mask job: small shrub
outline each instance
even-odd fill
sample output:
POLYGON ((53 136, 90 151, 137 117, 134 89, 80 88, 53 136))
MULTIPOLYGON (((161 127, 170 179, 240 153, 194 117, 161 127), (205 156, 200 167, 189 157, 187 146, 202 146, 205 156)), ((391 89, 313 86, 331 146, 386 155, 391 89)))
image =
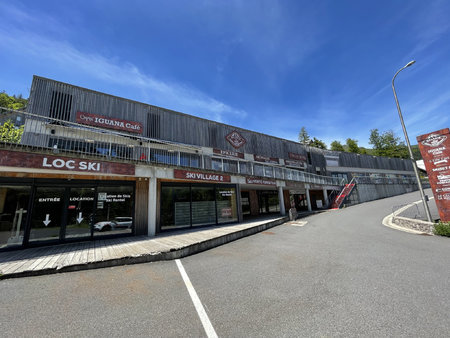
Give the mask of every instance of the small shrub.
POLYGON ((440 222, 434 226, 434 233, 437 235, 450 237, 450 222, 440 222))

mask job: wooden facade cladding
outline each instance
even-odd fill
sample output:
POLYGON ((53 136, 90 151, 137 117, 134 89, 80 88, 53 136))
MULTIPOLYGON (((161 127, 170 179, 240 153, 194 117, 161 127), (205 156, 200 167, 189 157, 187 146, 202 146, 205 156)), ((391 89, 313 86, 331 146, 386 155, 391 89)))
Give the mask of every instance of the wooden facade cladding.
MULTIPOLYGON (((142 123, 143 131, 141 135, 144 137, 202 147, 216 148, 221 150, 251 154, 282 159, 289 159, 289 153, 297 154, 309 159, 306 171, 316 174, 319 168, 322 175, 326 175, 326 162, 324 156, 328 154, 337 155, 333 152, 307 147, 299 143, 229 125, 208 120, 143 103, 130 100, 71 85, 40 77, 34 75, 29 102, 28 111, 34 114, 67 120, 76 123, 76 112, 82 112, 142 123), (237 150, 225 137, 236 130, 245 140, 237 150)), ((339 166, 378 169, 412 171, 411 163, 399 159, 378 157, 341 152, 337 154, 339 161, 339 166)), ((133 137, 133 133, 128 133, 133 137)))
POLYGON ((149 202, 154 203, 154 201, 149 201, 149 180, 146 179, 136 180, 135 201, 135 218, 134 222, 135 228, 135 235, 148 235, 148 210, 149 202))

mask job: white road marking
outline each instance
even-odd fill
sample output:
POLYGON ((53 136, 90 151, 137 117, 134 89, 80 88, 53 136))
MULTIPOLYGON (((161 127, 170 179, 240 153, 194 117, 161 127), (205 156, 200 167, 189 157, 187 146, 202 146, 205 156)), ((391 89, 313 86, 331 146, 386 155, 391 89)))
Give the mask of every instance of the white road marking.
POLYGON ((218 337, 214 329, 204 308, 190 280, 180 260, 176 259, 175 261, 181 275, 190 295, 199 316, 208 338, 216 338, 218 337))

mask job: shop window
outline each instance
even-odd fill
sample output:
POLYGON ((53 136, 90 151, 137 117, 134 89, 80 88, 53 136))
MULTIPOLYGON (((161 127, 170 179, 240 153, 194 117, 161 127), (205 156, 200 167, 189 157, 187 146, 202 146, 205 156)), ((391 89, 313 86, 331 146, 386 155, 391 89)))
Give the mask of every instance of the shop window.
POLYGON ((217 158, 212 158, 212 168, 210 169, 217 171, 222 171, 223 169, 222 164, 222 160, 217 158))
POLYGON ((216 189, 217 218, 219 224, 222 223, 234 222, 238 220, 237 212, 236 193, 236 189, 229 187, 220 187, 219 185, 216 189))
POLYGON ((264 166, 264 176, 267 177, 273 177, 273 167, 269 166, 264 166))
POLYGON ((94 236, 116 234, 124 234, 133 232, 133 186, 99 186, 97 190, 97 200, 94 229, 94 236))
POLYGON ((30 187, 1 185, 0 188, 0 248, 21 245, 23 241, 26 220, 29 210, 30 187))
POLYGON ((203 187, 193 186, 191 191, 192 195, 192 225, 207 225, 216 223, 215 200, 214 187, 203 187))
POLYGON ((61 226, 63 221, 64 205, 65 188, 61 187, 37 187, 36 190, 33 205, 33 216, 31 222, 31 227, 29 241, 31 242, 40 241, 59 240, 60 238, 61 226))
POLYGON ((273 213, 278 212, 280 211, 279 204, 278 194, 277 191, 258 191, 259 212, 260 214, 269 213, 273 213))
POLYGON ((190 186, 163 186, 161 190, 161 229, 164 230, 172 228, 183 227, 190 226, 190 186))
POLYGON ((255 164, 253 165, 254 171, 254 175, 257 176, 264 176, 264 166, 259 164, 255 164))
POLYGON ((238 220, 238 214, 236 194, 236 187, 232 186, 215 184, 179 184, 163 183, 161 187, 160 231, 196 226, 211 225, 235 222, 238 220))
POLYGON ((251 175, 251 164, 247 162, 245 162, 239 161, 239 170, 241 174, 247 175, 251 175))
POLYGON ((173 151, 164 150, 156 149, 152 149, 150 150, 151 162, 161 163, 164 164, 177 165, 178 161, 178 153, 173 151))
POLYGON ((67 221, 65 233, 65 238, 70 238, 89 237, 91 234, 91 224, 93 220, 94 214, 95 188, 87 188, 78 187, 74 188, 70 188, 67 211, 67 221))
POLYGON ((276 168, 274 168, 275 170, 275 177, 279 179, 282 179, 283 177, 283 172, 281 168, 274 167, 276 168))
POLYGON ((237 173, 237 161, 229 160, 223 160, 223 171, 233 173, 237 173))
POLYGON ((180 153, 180 164, 181 166, 199 168, 200 166, 200 156, 196 154, 184 153, 180 153))

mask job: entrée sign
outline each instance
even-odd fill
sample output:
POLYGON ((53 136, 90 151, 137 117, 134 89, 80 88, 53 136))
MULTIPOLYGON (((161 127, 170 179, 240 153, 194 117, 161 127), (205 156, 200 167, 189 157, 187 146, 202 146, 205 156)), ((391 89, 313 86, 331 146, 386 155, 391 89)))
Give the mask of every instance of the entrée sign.
POLYGON ((4 166, 28 168, 48 169, 70 171, 75 171, 108 174, 133 175, 135 174, 135 166, 131 164, 96 161, 58 156, 43 155, 19 152, 0 150, 0 166, 4 166))
POLYGON ((417 137, 417 139, 420 151, 423 158, 426 169, 435 200, 439 213, 441 221, 445 222, 450 221, 450 129, 447 128, 423 135, 417 137))
POLYGON ((259 155, 254 155, 254 160, 260 162, 276 164, 279 164, 279 159, 277 158, 270 157, 259 155))
POLYGON ((231 182, 231 176, 227 175, 215 174, 198 172, 194 172, 185 170, 174 169, 174 178, 190 180, 210 181, 215 182, 231 182))
POLYGON ((99 127, 118 130, 140 134, 142 134, 143 130, 143 126, 140 122, 130 121, 105 116, 83 112, 76 112, 76 122, 81 124, 99 127))

